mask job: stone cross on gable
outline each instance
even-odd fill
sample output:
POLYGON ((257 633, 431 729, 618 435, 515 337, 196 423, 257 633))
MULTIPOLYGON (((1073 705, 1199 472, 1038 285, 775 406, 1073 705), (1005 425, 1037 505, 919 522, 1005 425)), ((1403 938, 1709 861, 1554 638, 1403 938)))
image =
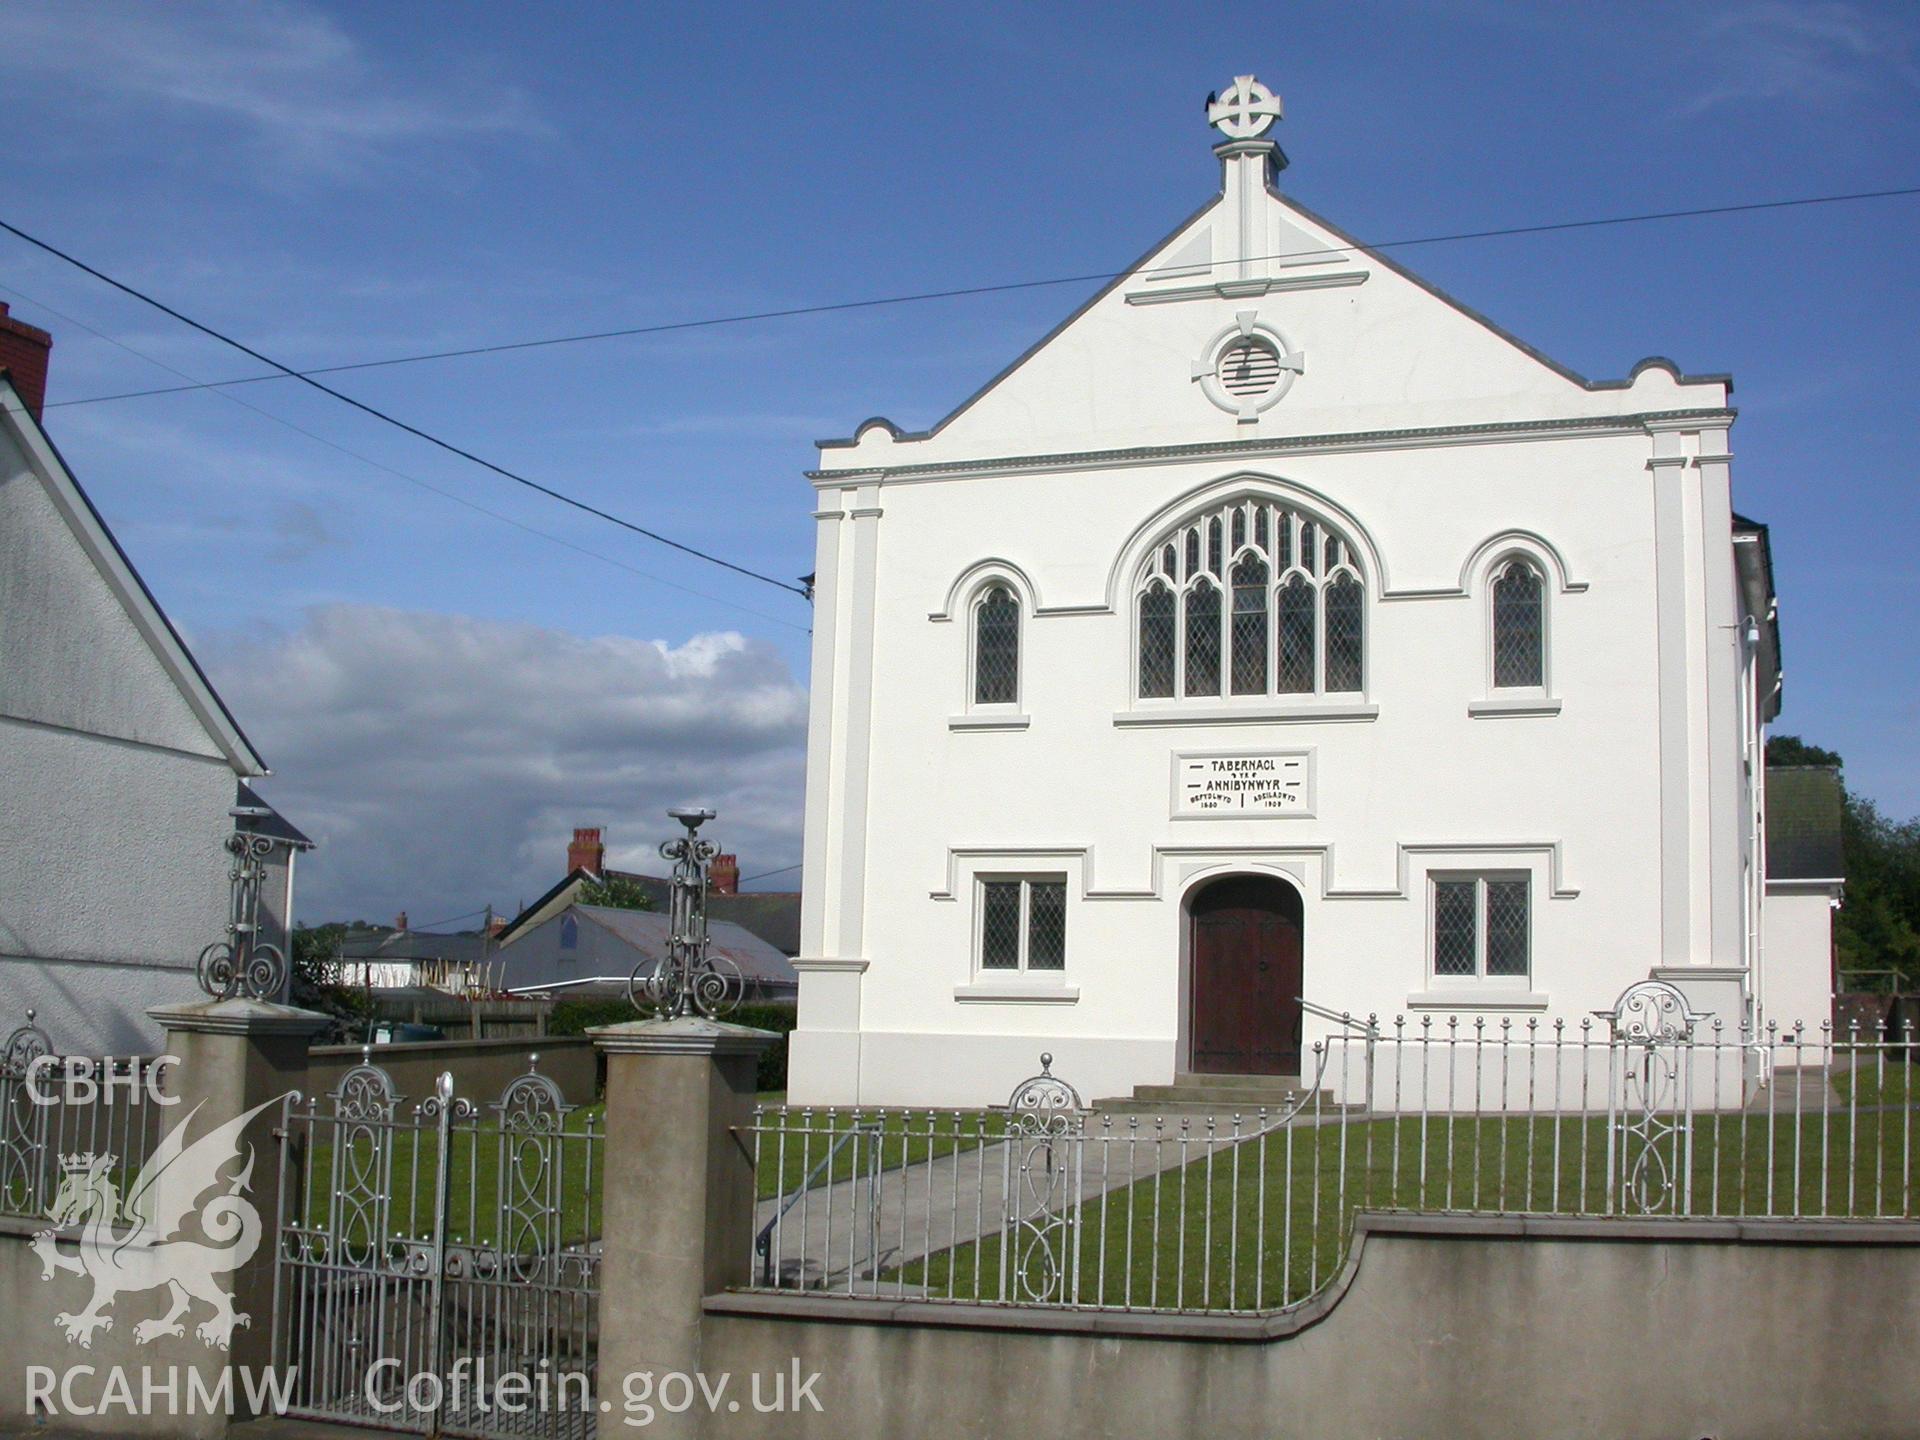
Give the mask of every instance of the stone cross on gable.
POLYGON ((1255 138, 1265 133, 1283 114, 1280 98, 1250 75, 1237 77, 1224 93, 1210 100, 1207 111, 1209 123, 1230 139, 1239 140, 1255 138))

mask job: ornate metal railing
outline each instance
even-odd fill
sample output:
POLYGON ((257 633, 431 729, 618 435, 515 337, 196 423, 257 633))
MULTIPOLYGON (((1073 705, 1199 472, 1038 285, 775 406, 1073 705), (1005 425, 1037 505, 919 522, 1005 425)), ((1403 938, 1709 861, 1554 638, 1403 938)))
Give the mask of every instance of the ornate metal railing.
POLYGON ((325 1096, 287 1096, 283 1112, 274 1329, 275 1359, 295 1377, 290 1414, 427 1433, 585 1437, 596 1431, 592 1392, 597 1360, 604 1127, 597 1111, 575 1107, 537 1066, 509 1082, 490 1104, 459 1095, 447 1073, 421 1098, 403 1095, 370 1050, 325 1096), (488 1385, 515 1374, 546 1378, 552 1389, 522 1411, 490 1404, 488 1385), (442 1384, 409 1392, 409 1381, 423 1374, 442 1384))
POLYGON ((0 1215, 34 1218, 46 1216, 62 1183, 61 1156, 77 1153, 111 1155, 116 1167, 135 1174, 157 1143, 165 1110, 155 1102, 160 1057, 81 1057, 56 1054, 51 1037, 38 1023, 32 1009, 0 1045, 0 1215))
POLYGON ((748 1130, 761 1182, 763 1242, 753 1288, 1016 1305, 1264 1313, 1302 1304, 1338 1275, 1360 1210, 1593 1217, 1920 1218, 1920 1036, 1792 1032, 1743 1039, 1691 1011, 1673 986, 1645 981, 1607 1011, 1578 1023, 1424 1017, 1355 1021, 1311 1047, 1305 1083, 1273 1104, 1089 1109, 1047 1064, 1003 1106, 982 1110, 761 1108, 748 1130))

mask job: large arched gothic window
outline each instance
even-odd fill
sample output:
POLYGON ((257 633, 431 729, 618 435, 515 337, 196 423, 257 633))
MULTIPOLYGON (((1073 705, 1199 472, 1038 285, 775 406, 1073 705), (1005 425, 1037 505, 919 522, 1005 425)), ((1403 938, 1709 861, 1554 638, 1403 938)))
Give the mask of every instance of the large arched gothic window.
POLYGON ((1491 623, 1492 684, 1496 688, 1541 689, 1545 684, 1545 583, 1541 570, 1528 560, 1515 557, 1495 570, 1492 586, 1491 623))
POLYGON ((974 611, 974 705, 1014 705, 1019 700, 1019 645, 1020 617, 1018 600, 1005 584, 993 584, 981 594, 974 611))
POLYGON ((1287 507, 1259 499, 1240 499, 1184 522, 1152 549, 1135 584, 1137 693, 1140 699, 1212 698, 1360 693, 1364 688, 1365 582, 1350 542, 1287 507))

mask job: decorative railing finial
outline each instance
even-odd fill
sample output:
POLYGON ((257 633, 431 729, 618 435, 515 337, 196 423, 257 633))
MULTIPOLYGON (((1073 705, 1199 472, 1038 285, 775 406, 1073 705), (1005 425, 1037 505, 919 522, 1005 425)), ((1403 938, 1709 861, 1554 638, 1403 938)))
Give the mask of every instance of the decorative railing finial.
POLYGON ((273 837, 254 831, 253 822, 267 812, 261 806, 234 806, 235 827, 222 846, 231 857, 229 869, 230 899, 225 939, 209 945, 199 955, 196 969, 199 986, 217 1001, 241 995, 260 1001, 280 1001, 290 976, 286 956, 279 947, 259 940, 259 901, 269 859, 277 843, 273 837))
POLYGON ((24 1076, 28 1066, 36 1059, 52 1052, 51 1037, 37 1024, 35 1008, 25 1010, 25 1022, 13 1030, 0 1049, 0 1077, 19 1079, 24 1076))
POLYGON ((678 807, 666 812, 685 827, 686 834, 661 844, 660 855, 672 862, 668 955, 643 976, 644 963, 636 967, 628 981, 628 996, 639 1011, 663 1020, 695 1013, 716 1020, 729 1013, 744 995, 744 980, 738 968, 724 957, 709 955, 706 907, 709 863, 719 851, 716 843, 699 838, 698 829, 716 813, 708 808, 678 807))

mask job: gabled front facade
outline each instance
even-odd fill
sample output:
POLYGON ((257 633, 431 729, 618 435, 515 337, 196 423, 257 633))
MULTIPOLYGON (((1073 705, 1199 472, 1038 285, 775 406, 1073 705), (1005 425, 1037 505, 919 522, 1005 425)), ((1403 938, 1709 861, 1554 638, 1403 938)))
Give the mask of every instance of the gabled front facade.
MULTIPOLYGON (((38 424, 48 338, 6 315, 0 308, 0 526, 0 995, 9 1029, 30 1007, 57 1047, 74 1054, 143 1053, 159 1038, 146 1009, 200 997, 193 969, 202 949, 227 935, 229 858, 222 847, 242 809, 261 808, 238 783, 268 772, 38 424)), ((290 926, 292 852, 307 842, 295 831, 270 866, 278 882, 262 902, 273 925, 290 926)))
POLYGON ((1819 1016, 1763 1016, 1753 983, 1762 907, 1760 732, 1779 704, 1771 576, 1744 556, 1731 503, 1729 381, 1646 360, 1622 381, 1586 382, 1346 236, 1274 188, 1285 159, 1267 135, 1278 103, 1248 78, 1215 106, 1223 189, 1215 199, 944 422, 914 435, 878 419, 821 449, 801 975, 791 1094, 802 1102, 973 1103, 1004 1092, 1046 1049, 1087 1094, 1108 1095, 1190 1073, 1295 1073, 1339 1012, 1574 1025, 1650 974, 1675 978, 1697 1009, 1733 1026, 1819 1016))

